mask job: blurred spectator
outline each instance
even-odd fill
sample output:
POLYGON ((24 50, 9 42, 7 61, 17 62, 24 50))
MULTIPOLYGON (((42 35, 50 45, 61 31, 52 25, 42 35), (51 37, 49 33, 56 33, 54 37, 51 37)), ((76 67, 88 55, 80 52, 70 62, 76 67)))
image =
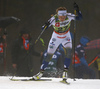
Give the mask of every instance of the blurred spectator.
POLYGON ((74 59, 74 55, 73 58, 73 62, 72 62, 74 67, 75 67, 76 78, 84 78, 84 76, 85 74, 89 76, 90 79, 94 79, 95 77, 95 72, 89 67, 87 62, 86 59, 85 49, 84 48, 90 40, 88 39, 90 38, 85 37, 81 37, 80 42, 75 49, 75 61, 74 59))
POLYGON ((0 71, 0 75, 3 75, 4 68, 3 70, 4 66, 4 48, 8 47, 7 46, 6 40, 6 36, 3 32, 2 30, 4 29, 0 28, 0 67, 1 67, 0 71))
POLYGON ((33 55, 38 56, 42 55, 41 54, 35 51, 34 48, 34 44, 32 42, 32 37, 31 39, 30 34, 28 30, 26 29, 25 29, 21 31, 20 34, 19 38, 13 42, 12 51, 12 65, 14 69, 15 67, 16 71, 16 76, 32 76, 33 74, 33 69, 32 71, 33 67, 32 61, 33 59, 33 55))
MULTIPOLYGON (((85 50, 95 49, 99 50, 100 48, 100 39, 97 39, 90 41, 87 45, 85 48, 84 46, 85 50)), ((100 55, 99 53, 91 63, 92 64, 93 62, 95 65, 95 66, 98 70, 99 78, 100 80, 100 55), (96 63, 94 63, 94 62, 95 62, 96 63)))

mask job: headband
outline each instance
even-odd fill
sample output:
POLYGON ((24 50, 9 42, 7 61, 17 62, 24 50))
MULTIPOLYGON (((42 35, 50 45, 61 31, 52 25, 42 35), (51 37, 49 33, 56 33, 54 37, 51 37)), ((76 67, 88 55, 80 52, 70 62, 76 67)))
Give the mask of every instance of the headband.
POLYGON ((58 13, 59 16, 66 16, 67 15, 67 11, 65 10, 59 10, 58 13))

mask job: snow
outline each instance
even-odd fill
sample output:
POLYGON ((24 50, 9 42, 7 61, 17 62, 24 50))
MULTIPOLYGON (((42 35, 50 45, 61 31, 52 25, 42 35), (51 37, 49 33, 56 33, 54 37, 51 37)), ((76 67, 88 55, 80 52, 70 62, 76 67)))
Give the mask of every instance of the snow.
MULTIPOLYGON (((75 81, 72 79, 68 78, 68 82, 70 82, 70 85, 68 85, 58 82, 62 80, 61 78, 49 78, 53 80, 51 81, 12 81, 8 78, 11 78, 11 76, 0 76, 0 89, 99 89, 100 87, 100 80, 98 79, 76 79, 76 81, 75 81)), ((14 79, 26 79, 31 77, 14 77, 14 79)))

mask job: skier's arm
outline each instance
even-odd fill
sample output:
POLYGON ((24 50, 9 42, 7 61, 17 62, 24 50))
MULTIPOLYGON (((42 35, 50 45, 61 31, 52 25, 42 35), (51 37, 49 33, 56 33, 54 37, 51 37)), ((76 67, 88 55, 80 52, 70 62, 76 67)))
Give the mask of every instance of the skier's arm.
POLYGON ((48 29, 52 24, 55 19, 56 18, 52 17, 46 22, 45 23, 42 27, 41 29, 44 30, 48 29))
POLYGON ((80 10, 79 12, 79 8, 77 4, 75 2, 74 7, 75 13, 74 14, 70 13, 67 13, 67 17, 68 17, 72 20, 82 20, 82 15, 80 10))

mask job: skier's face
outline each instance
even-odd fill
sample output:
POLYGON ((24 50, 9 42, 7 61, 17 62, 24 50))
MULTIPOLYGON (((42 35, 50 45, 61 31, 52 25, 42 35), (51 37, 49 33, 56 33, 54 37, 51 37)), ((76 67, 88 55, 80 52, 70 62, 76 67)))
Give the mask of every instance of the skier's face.
POLYGON ((59 20, 63 22, 66 18, 66 16, 58 16, 59 20))

